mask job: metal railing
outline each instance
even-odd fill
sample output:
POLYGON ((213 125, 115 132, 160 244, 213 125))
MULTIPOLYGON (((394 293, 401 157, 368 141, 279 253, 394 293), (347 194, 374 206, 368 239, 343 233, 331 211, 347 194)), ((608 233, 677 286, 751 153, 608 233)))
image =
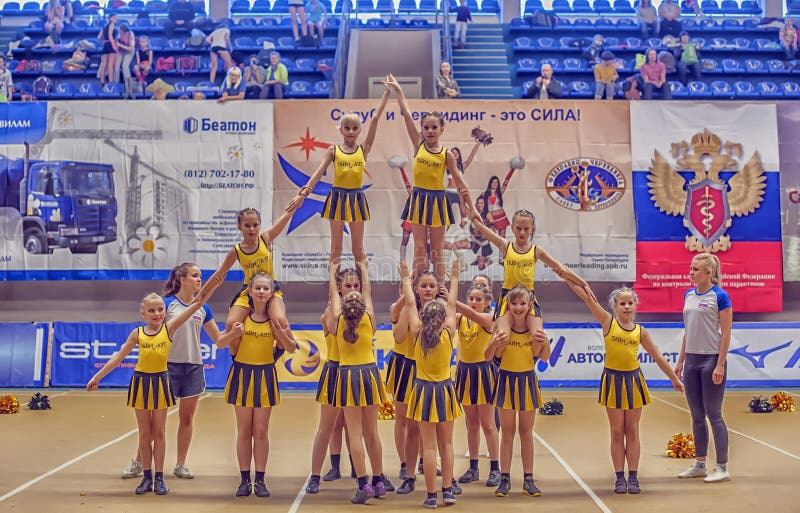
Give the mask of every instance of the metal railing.
POLYGON ((348 60, 349 46, 351 27, 350 17, 351 13, 351 5, 349 0, 338 0, 342 2, 342 11, 340 17, 339 31, 337 37, 337 46, 334 61, 334 71, 332 79, 330 98, 340 99, 344 97, 346 78, 346 72, 348 60))
MULTIPOLYGON (((452 40, 450 36, 449 2, 449 0, 441 0, 442 21, 441 36, 441 57, 442 61, 450 62, 452 66, 452 40)), ((438 76, 439 70, 434 70, 434 76, 438 76)))

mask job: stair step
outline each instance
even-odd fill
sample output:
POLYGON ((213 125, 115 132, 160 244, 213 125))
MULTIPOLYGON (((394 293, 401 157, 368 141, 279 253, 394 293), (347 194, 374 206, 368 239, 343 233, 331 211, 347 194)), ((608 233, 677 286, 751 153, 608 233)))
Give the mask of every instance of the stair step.
POLYGON ((470 60, 494 58, 501 58, 505 59, 507 55, 505 51, 501 50, 488 50, 480 52, 471 52, 466 55, 462 54, 458 54, 454 53, 453 56, 454 59, 466 60, 470 60))
MULTIPOLYGON (((510 76, 511 71, 510 71, 509 67, 505 64, 492 65, 488 64, 471 64, 468 69, 474 72, 494 72, 507 74, 510 76)), ((462 66, 459 70, 459 74, 463 73, 467 70, 462 66)))
POLYGON ((500 78, 496 76, 479 76, 482 74, 475 74, 468 77, 464 77, 456 78, 457 82, 461 85, 462 83, 471 82, 478 82, 497 85, 503 84, 511 86, 511 82, 510 78, 500 78))

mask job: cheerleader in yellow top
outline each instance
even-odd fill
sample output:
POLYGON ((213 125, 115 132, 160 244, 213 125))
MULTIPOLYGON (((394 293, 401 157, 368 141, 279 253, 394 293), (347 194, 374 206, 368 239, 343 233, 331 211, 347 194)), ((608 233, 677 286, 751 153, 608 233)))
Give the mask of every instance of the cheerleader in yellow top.
POLYGON ((159 295, 153 293, 144 297, 141 303, 140 312, 147 325, 133 330, 119 350, 88 382, 86 388, 90 391, 96 390, 101 380, 114 369, 138 346, 139 355, 128 391, 128 405, 135 409, 139 435, 138 453, 142 459, 145 475, 134 493, 143 494, 153 491, 162 496, 168 493, 163 477, 166 441, 165 432, 167 408, 176 404, 170 386, 167 368, 167 360, 172 341, 171 337, 205 302, 206 296, 199 296, 181 313, 165 322, 166 312, 164 301, 159 295), (155 477, 151 471, 155 465, 155 477))
POLYGON ((494 390, 497 377, 496 369, 484 356, 495 327, 490 310, 492 295, 487 287, 473 285, 469 290, 467 298, 468 304, 458 303, 458 345, 457 350, 456 389, 457 397, 465 412, 467 432, 468 452, 470 456, 469 467, 459 479, 459 483, 467 483, 479 480, 478 456, 480 451, 480 431, 484 433, 490 458, 490 472, 486 486, 497 486, 500 482, 499 459, 499 437, 495 421, 494 390))
POLYGON ((387 400, 385 389, 379 375, 372 344, 375 331, 374 314, 366 259, 360 263, 362 293, 351 291, 341 299, 336 282, 336 266, 330 265, 329 297, 331 313, 327 330, 335 335, 339 351, 340 361, 334 399, 335 406, 343 408, 346 429, 353 466, 358 480, 358 488, 351 502, 355 504, 363 504, 371 498, 385 496, 387 487, 382 465, 382 449, 377 429, 378 407, 387 400), (372 483, 368 482, 365 458, 365 443, 373 472, 372 483))
MULTIPOLYGON (((342 444, 343 420, 343 408, 336 408, 336 388, 340 356, 336 335, 328 331, 328 326, 334 322, 330 305, 328 305, 323 314, 321 320, 327 348, 327 360, 321 372, 316 393, 316 401, 321 404, 320 419, 312 449, 312 455, 311 474, 306 488, 306 493, 315 494, 319 492, 321 476, 320 475, 326 451, 330 448, 330 453, 332 468, 321 480, 330 481, 338 479, 342 476, 339 468, 342 444)), ((339 295, 342 296, 351 291, 361 292, 361 282, 360 275, 356 269, 350 268, 338 272, 336 276, 336 282, 339 295)))
POLYGON ((495 404, 499 410, 500 424, 500 456, 501 480, 494 494, 499 497, 506 497, 511 489, 510 474, 514 438, 518 430, 520 438, 522 465, 524 475, 523 490, 531 496, 541 496, 541 491, 536 485, 533 478, 534 457, 533 430, 536 412, 542 402, 534 365, 537 358, 545 360, 550 356, 549 341, 543 331, 539 330, 532 337, 527 328, 526 318, 533 306, 530 291, 519 284, 507 293, 508 314, 510 321, 510 331, 506 332, 497 328, 485 352, 485 358, 499 360, 499 374, 495 392, 495 404))
POLYGON ((359 262, 366 258, 363 242, 364 238, 364 222, 370 219, 369 207, 363 189, 363 176, 366 171, 366 161, 371 149, 377 132, 377 128, 390 94, 390 87, 385 84, 385 91, 370 123, 367 134, 362 143, 358 145, 358 139, 362 128, 360 116, 354 112, 341 117, 339 129, 343 138, 342 143, 328 148, 320 164, 307 183, 292 201, 289 208, 299 207, 307 196, 311 194, 315 187, 326 171, 329 165, 333 164, 334 172, 332 187, 323 207, 322 217, 330 221, 331 240, 330 260, 335 265, 339 265, 343 247, 344 225, 348 223, 351 235, 352 251, 355 261, 359 262))
POLYGON ((413 352, 416 363, 416 374, 408 404, 407 416, 418 422, 423 453, 423 466, 427 495, 423 505, 434 509, 437 505, 436 479, 437 469, 436 455, 437 449, 441 458, 442 496, 445 504, 454 504, 456 500, 453 491, 453 421, 462 415, 461 407, 456 397, 455 387, 449 371, 454 348, 453 337, 456 331, 456 306, 458 290, 459 260, 454 259, 450 274, 450 286, 446 304, 438 299, 426 302, 418 313, 411 285, 412 280, 405 262, 401 261, 400 266, 404 297, 410 311, 409 331, 414 335, 413 352))
POLYGON ((254 275, 265 272, 273 281, 274 290, 269 303, 268 313, 276 338, 283 344, 295 343, 286 318, 286 310, 280 286, 274 279, 272 244, 288 224, 294 210, 287 207, 287 211, 268 229, 260 233, 261 219, 259 212, 251 207, 237 212, 237 226, 244 239, 228 252, 222 264, 201 289, 200 294, 209 295, 223 282, 228 271, 238 261, 244 273, 244 281, 240 290, 233 299, 227 316, 225 332, 229 332, 235 323, 242 323, 250 312, 251 302, 248 292, 248 285, 254 275))
POLYGON ((587 294, 586 290, 570 283, 575 294, 584 301, 603 329, 606 356, 604 369, 600 380, 599 403, 606 408, 611 434, 611 455, 616 475, 615 493, 641 493, 638 477, 638 467, 640 455, 639 425, 643 406, 651 402, 647 385, 639 365, 638 354, 640 345, 654 359, 658 366, 669 379, 676 390, 683 392, 684 388, 678 377, 662 355, 646 328, 634 322, 638 301, 636 293, 632 289, 624 288, 613 290, 609 297, 609 308, 613 314, 603 308, 594 297, 587 294), (624 473, 626 459, 629 473, 627 482, 624 473))
POLYGON ((270 493, 265 484, 265 470, 269 451, 268 430, 272 406, 279 404, 280 400, 274 354, 276 347, 293 353, 296 347, 291 341, 287 343, 277 342, 268 313, 268 305, 274 293, 272 277, 265 273, 258 273, 250 279, 248 293, 253 305, 247 318, 242 322, 235 323, 231 330, 224 333, 218 340, 219 347, 229 347, 234 359, 228 376, 224 395, 228 404, 234 405, 237 425, 237 457, 240 469, 241 480, 236 493, 238 497, 248 496, 252 491, 259 497, 269 497, 270 493), (255 482, 251 483, 251 459, 255 465, 255 482))
POLYGON ((396 92, 407 131, 415 150, 413 169, 413 188, 401 216, 403 220, 412 223, 412 233, 414 240, 413 274, 418 277, 427 266, 426 250, 429 243, 431 258, 437 278, 444 282, 445 266, 443 251, 445 231, 448 225, 453 224, 454 218, 450 202, 446 199, 445 188, 445 171, 449 172, 457 188, 462 204, 472 210, 472 200, 452 152, 440 144, 439 140, 444 130, 444 119, 438 112, 429 112, 421 118, 421 134, 412 119, 408 103, 399 84, 393 76, 389 75, 387 82, 396 92))
POLYGON ((573 283, 582 287, 591 295, 591 290, 586 282, 571 270, 551 257, 547 251, 540 246, 532 244, 532 239, 535 232, 535 217, 530 211, 522 209, 513 214, 511 225, 515 241, 509 242, 487 227, 479 215, 473 215, 473 225, 492 243, 498 248, 503 259, 504 277, 500 299, 497 304, 496 313, 497 329, 506 332, 510 331, 510 322, 506 313, 506 295, 514 286, 522 286, 531 293, 531 309, 526 319, 527 330, 531 337, 538 331, 543 329, 542 312, 534 292, 535 265, 539 259, 550 267, 557 276, 569 283, 573 283))

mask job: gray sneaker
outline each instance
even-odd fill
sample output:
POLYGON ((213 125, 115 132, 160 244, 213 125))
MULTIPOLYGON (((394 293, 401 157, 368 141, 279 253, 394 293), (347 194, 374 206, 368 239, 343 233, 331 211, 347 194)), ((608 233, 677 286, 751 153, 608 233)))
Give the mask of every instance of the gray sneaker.
POLYGON ((173 474, 178 477, 188 479, 193 479, 194 475, 193 474, 187 465, 183 464, 176 464, 173 470, 173 474))
POLYGON ((488 478, 485 484, 488 487, 495 487, 499 485, 501 480, 501 474, 499 470, 491 470, 488 478))
POLYGON ((728 471, 717 465, 707 477, 705 477, 704 482, 709 483, 728 481, 731 479, 728 471))
POLYGON ((143 474, 143 465, 139 462, 132 459, 129 466, 124 468, 121 473, 121 479, 127 479, 134 478, 138 476, 143 474))
POLYGON ((707 473, 705 465, 701 467, 696 461, 694 464, 682 472, 678 474, 677 478, 684 479, 703 477, 706 477, 707 473))

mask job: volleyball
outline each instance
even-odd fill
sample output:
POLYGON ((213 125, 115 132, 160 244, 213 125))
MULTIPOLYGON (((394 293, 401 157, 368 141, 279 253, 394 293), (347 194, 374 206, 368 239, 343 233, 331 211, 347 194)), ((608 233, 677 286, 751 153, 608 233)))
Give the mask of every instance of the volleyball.
POLYGON ((320 353, 318 348, 314 343, 309 340, 296 340, 296 352, 286 355, 284 364, 287 371, 296 376, 306 376, 312 373, 319 367, 320 361, 320 353))

